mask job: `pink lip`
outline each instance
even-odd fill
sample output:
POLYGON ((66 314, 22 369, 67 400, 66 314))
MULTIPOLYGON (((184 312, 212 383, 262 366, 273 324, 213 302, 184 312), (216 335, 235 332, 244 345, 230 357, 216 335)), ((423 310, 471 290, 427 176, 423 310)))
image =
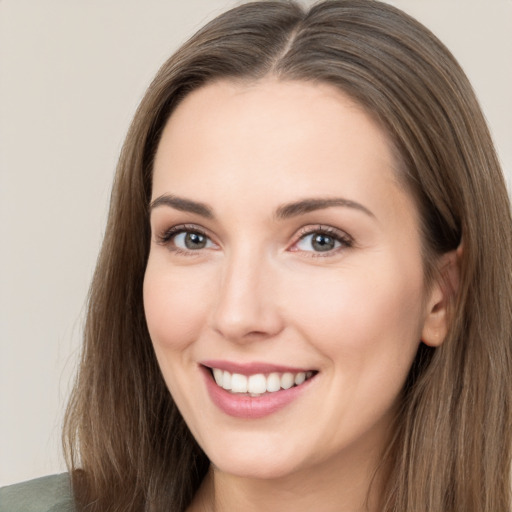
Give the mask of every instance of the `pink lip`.
POLYGON ((301 368, 291 367, 266 363, 255 362, 247 363, 238 363, 221 360, 207 360, 200 363, 209 368, 217 368, 232 373, 236 373, 244 375, 251 375, 259 373, 265 374, 269 374, 274 372, 279 373, 284 373, 286 372, 295 373, 311 371, 310 367, 306 369, 301 368))
MULTIPOLYGON (((207 390, 211 399, 216 406, 226 414, 233 417, 247 419, 256 419, 265 417, 282 409, 298 398, 306 390, 307 390, 314 379, 314 377, 307 380, 302 384, 286 390, 282 390, 257 397, 241 394, 234 394, 218 386, 215 382, 208 367, 205 365, 200 367, 204 376, 207 390)), ((265 366, 258 365, 258 371, 253 373, 268 373, 262 370, 265 366)), ((272 366, 272 371, 281 371, 272 366)), ((212 366, 218 369, 219 366, 212 366)))

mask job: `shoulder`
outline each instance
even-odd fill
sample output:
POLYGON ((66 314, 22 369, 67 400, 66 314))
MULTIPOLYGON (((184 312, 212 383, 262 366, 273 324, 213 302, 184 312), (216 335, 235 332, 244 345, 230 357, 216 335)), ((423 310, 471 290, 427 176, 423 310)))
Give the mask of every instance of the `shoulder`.
POLYGON ((74 508, 69 475, 65 473, 63 474, 48 476, 0 488, 0 512, 73 512, 74 508))

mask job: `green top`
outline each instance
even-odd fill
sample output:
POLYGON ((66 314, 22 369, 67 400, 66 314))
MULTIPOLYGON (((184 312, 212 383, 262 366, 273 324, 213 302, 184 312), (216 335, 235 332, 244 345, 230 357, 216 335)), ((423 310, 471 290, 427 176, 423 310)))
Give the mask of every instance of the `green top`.
POLYGON ((66 472, 63 474, 48 476, 0 488, 0 512, 73 512, 74 508, 69 476, 66 472))

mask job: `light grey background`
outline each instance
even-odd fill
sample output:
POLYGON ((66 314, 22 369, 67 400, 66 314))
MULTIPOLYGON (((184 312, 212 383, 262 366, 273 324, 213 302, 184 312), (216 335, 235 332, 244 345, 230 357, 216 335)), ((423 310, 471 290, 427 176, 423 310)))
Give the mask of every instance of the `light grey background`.
MULTIPOLYGON (((0 0, 0 401, 0 486, 65 469, 60 453, 60 430, 63 411, 77 360, 86 294, 104 229, 110 186, 119 151, 132 115, 154 73, 172 51, 206 21, 227 7, 240 3, 232 0, 0 0)), ((509 181, 512 177, 512 0, 398 0, 390 2, 420 19, 444 41, 460 61, 474 85, 488 119, 509 181)))

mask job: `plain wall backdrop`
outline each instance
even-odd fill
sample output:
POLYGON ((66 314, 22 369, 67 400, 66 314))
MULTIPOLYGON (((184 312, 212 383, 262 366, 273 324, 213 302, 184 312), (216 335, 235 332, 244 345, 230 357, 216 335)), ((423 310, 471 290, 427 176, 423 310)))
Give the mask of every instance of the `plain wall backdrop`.
MULTIPOLYGON (((65 469, 60 450, 60 432, 63 413, 79 353, 85 301, 104 229, 111 183, 122 142, 136 107, 152 77, 166 58, 200 26, 223 10, 240 2, 229 0, 0 0, 0 447, 0 486, 65 469)), ((427 25, 456 55, 474 85, 491 128, 508 181, 512 183, 512 0, 398 0, 389 2, 405 10, 427 25)))

